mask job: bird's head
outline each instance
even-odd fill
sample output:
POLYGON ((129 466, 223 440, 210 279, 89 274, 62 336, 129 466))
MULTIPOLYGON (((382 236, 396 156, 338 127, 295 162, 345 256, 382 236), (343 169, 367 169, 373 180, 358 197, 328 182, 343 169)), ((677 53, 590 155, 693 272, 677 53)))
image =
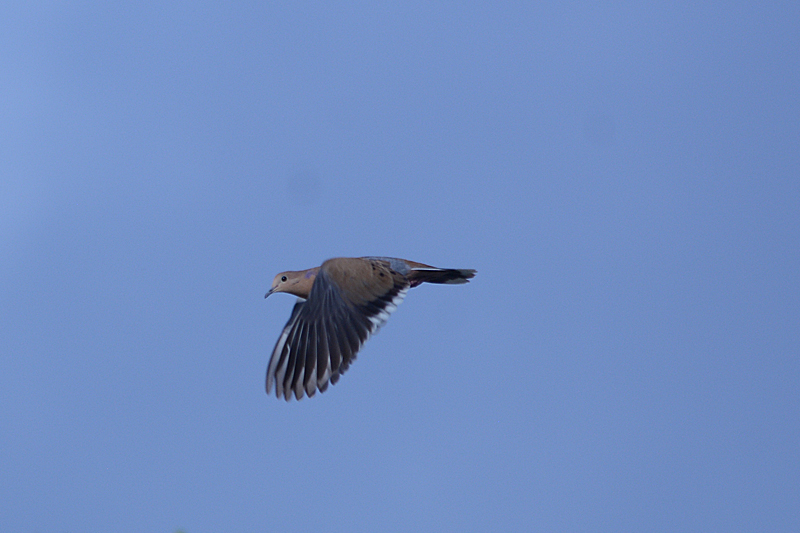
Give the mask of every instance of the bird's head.
POLYGON ((265 298, 274 293, 281 292, 292 294, 299 297, 307 299, 310 293, 318 268, 302 271, 292 271, 282 272, 276 275, 272 283, 271 289, 266 293, 265 298))

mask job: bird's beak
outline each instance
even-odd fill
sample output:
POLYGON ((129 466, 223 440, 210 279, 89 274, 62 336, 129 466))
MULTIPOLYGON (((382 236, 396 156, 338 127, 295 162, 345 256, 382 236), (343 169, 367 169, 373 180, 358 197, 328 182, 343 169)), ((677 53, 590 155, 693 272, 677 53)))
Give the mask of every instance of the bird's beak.
POLYGON ((272 294, 275 290, 275 288, 273 287, 265 294, 265 298, 266 298, 272 294))

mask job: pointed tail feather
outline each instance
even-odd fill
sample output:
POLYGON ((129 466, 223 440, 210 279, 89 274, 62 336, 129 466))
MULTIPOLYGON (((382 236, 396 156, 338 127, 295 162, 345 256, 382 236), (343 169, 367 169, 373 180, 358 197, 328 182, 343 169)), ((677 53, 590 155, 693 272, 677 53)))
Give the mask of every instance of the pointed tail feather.
POLYGON ((427 268, 413 268, 407 276, 413 287, 423 283, 450 284, 460 284, 467 283, 470 278, 474 277, 476 270, 470 269, 449 269, 427 268))

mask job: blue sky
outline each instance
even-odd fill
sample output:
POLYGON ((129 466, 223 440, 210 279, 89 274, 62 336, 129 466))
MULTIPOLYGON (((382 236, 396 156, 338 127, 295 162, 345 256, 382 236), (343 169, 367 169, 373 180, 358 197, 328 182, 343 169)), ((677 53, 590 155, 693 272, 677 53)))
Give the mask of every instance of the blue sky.
POLYGON ((800 103, 800 8, 796 2, 560 4, 422 3, 32 3, 0 6, 0 313, 0 498, 2 531, 527 531, 797 531, 800 527, 800 103), (263 392, 267 359, 295 300, 285 294, 262 299, 277 271, 314 267, 330 256, 394 255, 443 267, 478 269, 470 285, 416 287, 337 385, 309 400, 286 404, 263 392))

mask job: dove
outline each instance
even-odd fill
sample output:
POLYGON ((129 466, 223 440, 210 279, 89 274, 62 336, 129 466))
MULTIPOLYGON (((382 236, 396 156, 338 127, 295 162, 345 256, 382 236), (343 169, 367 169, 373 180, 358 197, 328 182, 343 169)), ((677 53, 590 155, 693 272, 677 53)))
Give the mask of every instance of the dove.
POLYGON ((281 292, 291 294, 299 298, 274 348, 268 366, 266 378, 266 391, 269 395, 274 385, 276 397, 303 399, 304 395, 311 397, 318 391, 324 392, 330 384, 335 384, 355 359, 358 352, 369 337, 376 333, 402 301, 409 289, 424 283, 445 284, 462 284, 474 277, 476 271, 472 269, 446 269, 397 258, 384 257, 330 258, 320 266, 302 271, 289 271, 278 273, 265 297, 281 292))

